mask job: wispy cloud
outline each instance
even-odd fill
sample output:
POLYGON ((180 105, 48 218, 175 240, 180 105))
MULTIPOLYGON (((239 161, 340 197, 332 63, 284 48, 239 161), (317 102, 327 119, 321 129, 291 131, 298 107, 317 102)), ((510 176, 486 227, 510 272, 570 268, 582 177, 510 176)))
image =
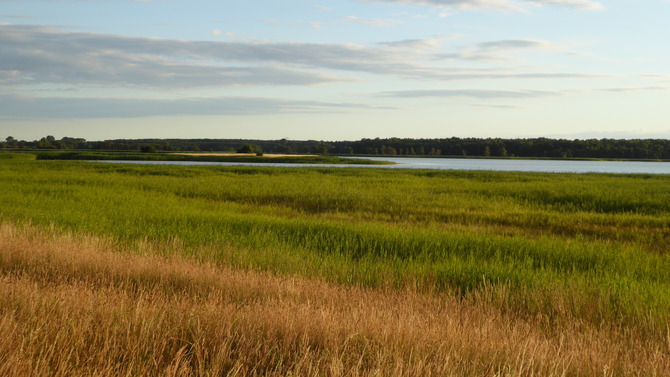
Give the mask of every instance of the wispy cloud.
POLYGON ((298 69, 275 66, 247 64, 230 64, 236 62, 260 62, 265 59, 279 61, 284 53, 273 51, 277 46, 236 43, 194 42, 67 32, 54 27, 0 25, 0 43, 3 47, 3 57, 0 61, 0 82, 5 84, 58 83, 158 88, 187 88, 250 85, 312 85, 349 80, 340 77, 298 69))
POLYGON ((629 87, 607 88, 595 89, 595 91, 625 93, 636 92, 663 91, 670 91, 670 87, 664 86, 649 86, 645 87, 629 87))
POLYGON ((386 4, 395 4, 410 5, 460 9, 468 10, 477 9, 486 9, 506 11, 527 11, 530 7, 547 6, 557 6, 582 10, 600 10, 604 8, 603 4, 597 1, 591 0, 358 0, 364 2, 386 4))
POLYGON ((480 51, 508 51, 513 50, 536 49, 544 49, 552 45, 548 42, 539 40, 517 39, 511 40, 502 40, 487 42, 480 43, 474 46, 480 51))
POLYGON ((649 86, 645 87, 622 87, 583 89, 556 90, 552 91, 548 90, 525 90, 521 89, 517 90, 495 89, 443 89, 388 91, 379 93, 378 96, 392 98, 452 98, 456 97, 486 99, 521 99, 544 98, 583 94, 600 92, 621 93, 632 93, 662 91, 670 91, 670 87, 658 86, 649 86))
POLYGON ((430 97, 437 98, 460 97, 466 97, 483 99, 502 98, 533 98, 559 96, 564 93, 553 91, 527 90, 499 90, 477 89, 448 89, 446 90, 416 90, 394 91, 384 92, 379 95, 386 97, 405 98, 423 98, 430 97))
POLYGON ((0 118, 42 118, 65 119, 98 118, 135 118, 159 116, 204 115, 235 115, 320 112, 318 113, 343 112, 365 109, 373 109, 377 107, 362 104, 312 101, 302 100, 288 100, 272 98, 232 97, 175 99, 157 99, 135 98, 120 99, 116 98, 74 98, 52 97, 29 97, 5 94, 0 96, 0 118))
MULTIPOLYGON (((549 78, 591 78, 604 76, 585 73, 538 72, 526 70, 522 72, 506 72, 500 70, 444 67, 439 60, 439 38, 410 40, 391 42, 374 47, 352 44, 190 41, 120 36, 66 31, 58 27, 14 25, 0 25, 0 44, 3 48, 3 57, 0 61, 0 84, 61 83, 76 85, 97 85, 167 89, 256 85, 313 85, 356 80, 351 74, 363 74, 383 75, 422 80, 544 79, 549 78), (339 71, 350 76, 333 75, 332 71, 339 71), (422 55, 427 63, 420 63, 422 55)), ((509 41, 501 44, 516 44, 509 41)))
POLYGON ((539 53, 537 52, 578 56, 589 56, 589 54, 573 51, 562 45, 541 40, 519 39, 513 39, 509 40, 501 40, 484 42, 465 47, 459 51, 439 54, 435 56, 441 59, 489 62, 517 62, 522 60, 519 56, 519 52, 533 53, 539 53))
MULTIPOLYGON (((656 80, 660 82, 664 82, 670 80, 670 74, 640 74, 639 77, 647 78, 648 79, 652 79, 656 80)), ((670 0, 667 1, 670 2, 670 0)))
POLYGON ((604 5, 600 2, 591 0, 536 0, 530 2, 535 3, 542 5, 553 5, 571 8, 586 10, 600 10, 604 9, 604 5))
POLYGON ((418 51, 433 52, 439 50, 442 46, 443 40, 457 38, 460 36, 453 33, 453 35, 443 35, 431 38, 415 39, 409 39, 397 41, 384 42, 378 43, 382 46, 407 51, 420 52, 418 51))
POLYGON ((351 22, 378 27, 387 27, 396 25, 401 23, 400 21, 392 19, 385 19, 363 18, 355 16, 347 16, 346 19, 351 22))
POLYGON ((382 4, 392 4, 424 6, 443 8, 466 9, 484 9, 507 10, 521 10, 524 8, 516 2, 511 0, 358 0, 364 2, 382 4))
MULTIPOLYGON (((22 20, 28 19, 32 18, 28 16, 16 15, 8 15, 4 14, 6 15, 0 15, 0 18, 11 19, 22 20)), ((2 0, 0 0, 0 1, 4 1, 2 0)))
POLYGON ((524 108, 523 106, 504 104, 473 104, 470 106, 483 108, 504 109, 520 109, 524 108))

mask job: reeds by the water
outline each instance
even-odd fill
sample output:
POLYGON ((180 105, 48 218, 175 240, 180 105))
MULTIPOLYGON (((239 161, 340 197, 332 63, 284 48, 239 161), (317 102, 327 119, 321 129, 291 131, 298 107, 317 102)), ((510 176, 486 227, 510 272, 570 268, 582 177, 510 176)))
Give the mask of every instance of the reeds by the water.
POLYGON ((668 373, 670 300, 670 177, 472 172, 128 166, 84 163, 0 160, 0 209, 4 244, 0 244, 4 315, 2 324, 22 351, 10 352, 14 372, 100 374, 160 374, 180 370, 193 374, 288 375, 663 375, 668 373), (41 343, 42 329, 49 328, 53 336, 41 343), (155 349, 147 339, 162 345, 155 349))

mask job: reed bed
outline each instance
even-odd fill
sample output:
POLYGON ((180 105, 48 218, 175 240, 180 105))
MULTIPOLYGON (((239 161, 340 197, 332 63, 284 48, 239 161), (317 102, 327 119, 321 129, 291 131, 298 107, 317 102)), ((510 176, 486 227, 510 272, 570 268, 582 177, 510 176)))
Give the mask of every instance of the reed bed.
POLYGON ((75 162, 1 160, 0 169, 0 219, 3 231, 1 245, 3 329, 14 335, 6 347, 14 373, 101 375, 119 374, 254 375, 667 375, 670 350, 670 176, 658 175, 557 174, 359 169, 145 166, 75 162), (41 345, 43 327, 55 335, 41 345))

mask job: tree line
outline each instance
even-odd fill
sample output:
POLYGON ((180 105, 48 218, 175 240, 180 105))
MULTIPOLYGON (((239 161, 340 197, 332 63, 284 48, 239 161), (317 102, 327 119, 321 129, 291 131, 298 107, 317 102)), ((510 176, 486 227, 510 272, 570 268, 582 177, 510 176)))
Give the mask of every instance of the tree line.
POLYGON ((385 138, 365 139, 350 141, 289 140, 211 139, 122 139, 98 141, 88 141, 82 138, 65 137, 58 139, 50 135, 37 140, 29 141, 16 139, 11 136, 0 142, 0 149, 43 149, 163 152, 192 151, 213 152, 246 152, 251 151, 265 153, 296 154, 374 155, 395 156, 463 156, 488 157, 585 158, 656 159, 670 159, 670 139, 560 139, 538 138, 512 139, 490 138, 445 138, 437 139, 385 138))

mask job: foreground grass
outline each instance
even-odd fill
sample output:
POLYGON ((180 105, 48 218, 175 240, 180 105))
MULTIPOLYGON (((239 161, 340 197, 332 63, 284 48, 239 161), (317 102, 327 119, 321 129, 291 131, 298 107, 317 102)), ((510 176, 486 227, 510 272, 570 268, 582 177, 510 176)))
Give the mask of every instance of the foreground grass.
POLYGON ((644 339, 642 334, 605 324, 593 325, 562 318, 548 326, 543 316, 528 318, 498 309, 490 303, 497 299, 491 290, 466 299, 450 294, 431 294, 409 290, 367 289, 337 285, 314 279, 278 277, 265 273, 232 269, 181 257, 159 257, 161 245, 147 244, 130 254, 108 239, 2 224, 0 230, 0 329, 4 337, 0 347, 0 376, 152 375, 309 376, 589 376, 601 375, 661 376, 670 374, 668 343, 644 339))

